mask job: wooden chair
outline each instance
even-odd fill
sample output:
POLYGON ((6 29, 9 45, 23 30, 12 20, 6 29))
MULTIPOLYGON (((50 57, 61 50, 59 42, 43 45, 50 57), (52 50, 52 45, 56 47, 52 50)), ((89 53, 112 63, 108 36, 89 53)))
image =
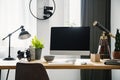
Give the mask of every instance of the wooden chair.
POLYGON ((47 74, 46 70, 42 64, 38 63, 17 63, 16 65, 16 69, 15 80, 49 80, 48 74, 47 74))

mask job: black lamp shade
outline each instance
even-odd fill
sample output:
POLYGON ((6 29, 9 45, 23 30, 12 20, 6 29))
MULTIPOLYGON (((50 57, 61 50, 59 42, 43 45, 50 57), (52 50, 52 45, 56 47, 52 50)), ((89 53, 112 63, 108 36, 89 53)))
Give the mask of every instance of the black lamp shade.
POLYGON ((26 39, 30 37, 31 36, 28 31, 25 31, 25 29, 22 29, 20 34, 19 35, 19 39, 26 39))

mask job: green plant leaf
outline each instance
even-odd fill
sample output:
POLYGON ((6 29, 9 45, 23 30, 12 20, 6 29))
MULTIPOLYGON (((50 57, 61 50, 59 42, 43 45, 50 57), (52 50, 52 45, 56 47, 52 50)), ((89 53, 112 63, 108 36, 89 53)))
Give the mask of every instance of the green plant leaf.
POLYGON ((40 49, 44 48, 44 46, 42 42, 35 36, 33 37, 31 43, 32 41, 32 46, 36 48, 42 48, 40 49))

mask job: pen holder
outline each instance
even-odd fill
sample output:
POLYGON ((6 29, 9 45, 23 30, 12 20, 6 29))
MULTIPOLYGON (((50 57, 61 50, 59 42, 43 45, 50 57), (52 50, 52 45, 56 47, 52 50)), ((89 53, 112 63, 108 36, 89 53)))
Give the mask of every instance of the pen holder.
POLYGON ((100 62, 100 54, 91 54, 91 58, 90 56, 92 62, 100 62))

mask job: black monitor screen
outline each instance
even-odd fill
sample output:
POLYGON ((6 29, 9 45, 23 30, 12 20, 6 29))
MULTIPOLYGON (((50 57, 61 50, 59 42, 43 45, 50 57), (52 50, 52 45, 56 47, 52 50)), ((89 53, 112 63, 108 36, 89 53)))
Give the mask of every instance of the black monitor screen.
POLYGON ((87 51, 89 50, 90 42, 90 27, 52 27, 51 30, 51 35, 50 46, 50 50, 80 50, 87 51))

